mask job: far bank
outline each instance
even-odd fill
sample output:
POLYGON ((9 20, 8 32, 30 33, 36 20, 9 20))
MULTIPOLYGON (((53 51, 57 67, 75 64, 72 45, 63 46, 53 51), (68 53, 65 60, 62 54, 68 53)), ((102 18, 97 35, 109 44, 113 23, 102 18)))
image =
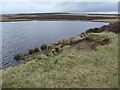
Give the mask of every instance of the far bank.
POLYGON ((0 15, 1 18, 0 19, 1 22, 8 22, 23 21, 86 21, 101 22, 107 22, 112 23, 118 21, 118 15, 114 14, 81 14, 77 13, 79 14, 71 13, 34 13, 32 14, 4 14, 0 15))

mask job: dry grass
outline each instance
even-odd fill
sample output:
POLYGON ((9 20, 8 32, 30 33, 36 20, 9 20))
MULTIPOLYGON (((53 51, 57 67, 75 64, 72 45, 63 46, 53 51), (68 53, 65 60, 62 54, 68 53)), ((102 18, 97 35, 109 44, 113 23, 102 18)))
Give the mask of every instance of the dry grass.
POLYGON ((118 22, 118 19, 99 19, 95 20, 91 20, 91 21, 96 22, 108 22, 113 23, 118 22))
POLYGON ((37 54, 29 57, 26 59, 32 60, 25 64, 21 64, 14 67, 10 67, 5 69, 3 69, 3 87, 6 88, 61 88, 65 87, 68 88, 117 88, 118 86, 118 35, 113 33, 98 33, 100 34, 95 34, 101 37, 106 37, 110 38, 111 43, 110 43, 106 45, 97 47, 96 50, 97 51, 86 52, 78 51, 73 53, 71 50, 72 49, 68 46, 63 48, 61 52, 59 54, 52 56, 41 58, 41 55, 37 54))
POLYGON ((112 22, 110 21, 114 22, 113 21, 115 22, 118 17, 118 15, 112 15, 102 14, 104 15, 100 14, 102 15, 96 14, 91 14, 93 15, 89 14, 81 14, 67 13, 43 13, 39 14, 41 13, 37 13, 35 14, 14 14, 2 15, 2 19, 1 17, 0 22, 3 21, 3 22, 18 21, 35 21, 33 20, 40 21, 93 21, 108 22, 112 22), (100 20, 98 19, 101 18, 100 20))

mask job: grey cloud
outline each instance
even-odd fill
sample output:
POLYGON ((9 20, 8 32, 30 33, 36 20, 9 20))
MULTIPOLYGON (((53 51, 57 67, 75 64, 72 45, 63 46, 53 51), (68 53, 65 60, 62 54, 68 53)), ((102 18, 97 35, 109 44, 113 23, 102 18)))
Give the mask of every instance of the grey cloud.
POLYGON ((41 12, 39 13, 44 12, 104 12, 117 11, 118 5, 116 1, 116 3, 114 2, 48 2, 44 3, 46 2, 42 3, 44 2, 40 3, 22 3, 18 2, 20 3, 2 3, 2 7, 3 13, 18 13, 29 12, 27 13, 32 12, 41 12))

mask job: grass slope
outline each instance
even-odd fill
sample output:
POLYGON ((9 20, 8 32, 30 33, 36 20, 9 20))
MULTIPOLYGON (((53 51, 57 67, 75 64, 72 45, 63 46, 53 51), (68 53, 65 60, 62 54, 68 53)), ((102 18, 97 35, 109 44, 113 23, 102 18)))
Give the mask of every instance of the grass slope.
MULTIPOLYGON (((110 38, 110 43, 106 45, 102 46, 98 46, 95 51, 85 52, 87 51, 75 51, 73 53, 71 47, 67 46, 63 48, 61 52, 60 52, 56 55, 46 57, 44 56, 43 55, 41 59, 41 56, 38 54, 33 55, 27 58, 31 60, 32 61, 29 61, 25 64, 21 64, 16 66, 3 69, 3 88, 58 88, 62 87, 71 88, 114 88, 118 87, 118 35, 113 33, 101 33, 97 34, 91 34, 103 38, 104 37, 110 38)), ((100 39, 96 37, 97 38, 93 37, 96 39, 100 39)))

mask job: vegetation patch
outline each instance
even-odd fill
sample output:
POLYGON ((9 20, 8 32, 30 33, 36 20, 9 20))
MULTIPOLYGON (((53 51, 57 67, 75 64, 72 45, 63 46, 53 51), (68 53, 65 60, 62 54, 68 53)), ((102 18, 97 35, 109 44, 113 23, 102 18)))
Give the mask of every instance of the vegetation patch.
POLYGON ((81 43, 78 43, 74 45, 67 45, 61 48, 61 49, 60 53, 47 56, 43 53, 33 54, 25 58, 25 59, 30 61, 25 64, 20 64, 16 66, 3 69, 3 88, 52 88, 118 88, 118 35, 114 33, 98 33, 94 34, 91 34, 89 37, 96 39, 97 42, 100 42, 108 38, 110 42, 110 43, 103 45, 104 46, 98 45, 95 50, 93 50, 89 52, 87 51, 84 52, 85 49, 82 49, 86 45, 90 46, 93 42, 89 41, 86 40, 81 43), (99 37, 103 38, 105 39, 100 39, 99 37), (81 49, 77 49, 77 47, 81 48, 81 49))
POLYGON ((35 50, 35 52, 39 52, 40 51, 38 47, 36 47, 35 50))
POLYGON ((22 55, 18 54, 17 53, 14 57, 15 60, 24 60, 24 57, 22 55))
POLYGON ((32 54, 36 52, 35 51, 34 49, 30 49, 28 52, 30 53, 28 54, 32 54))
POLYGON ((46 44, 42 44, 44 45, 41 45, 41 50, 46 50, 47 49, 47 45, 46 44))

